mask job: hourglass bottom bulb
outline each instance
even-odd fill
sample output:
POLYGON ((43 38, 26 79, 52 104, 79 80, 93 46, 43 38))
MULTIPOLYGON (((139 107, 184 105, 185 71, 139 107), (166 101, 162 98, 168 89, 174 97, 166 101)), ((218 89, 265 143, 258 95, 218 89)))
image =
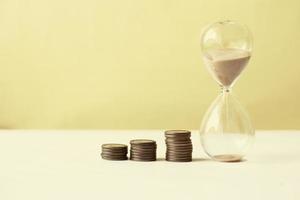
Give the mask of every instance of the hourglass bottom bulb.
POLYGON ((221 132, 210 133, 212 132, 204 133, 201 136, 201 142, 204 149, 207 154, 214 160, 224 162, 236 162, 241 161, 251 145, 253 141, 254 136, 252 132, 242 133, 233 133, 223 132, 219 131, 221 132))
POLYGON ((213 160, 227 162, 236 162, 241 160, 247 152, 249 148, 253 144, 255 132, 249 117, 246 111, 232 94, 232 92, 222 91, 222 92, 213 103, 207 111, 202 121, 200 132, 200 137, 202 146, 204 150, 213 160))

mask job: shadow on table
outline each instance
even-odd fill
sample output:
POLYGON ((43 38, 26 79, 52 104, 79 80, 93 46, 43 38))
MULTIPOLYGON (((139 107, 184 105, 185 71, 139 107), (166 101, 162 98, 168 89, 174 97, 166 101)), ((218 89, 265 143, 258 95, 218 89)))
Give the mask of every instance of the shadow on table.
MULTIPOLYGON (((247 162, 247 159, 243 159, 239 161, 224 162, 216 161, 213 160, 208 158, 193 158, 192 162, 209 162, 222 163, 226 163, 224 164, 230 163, 234 164, 235 163, 242 163, 247 162)), ((160 157, 159 159, 158 157, 156 161, 161 161, 165 162, 166 161, 165 158, 160 157)))
MULTIPOLYGON (((193 157, 192 162, 216 162, 212 160, 207 158, 194 158, 193 157)), ((161 161, 165 162, 167 160, 165 158, 161 157, 156 159, 158 160, 156 161, 161 161)))
POLYGON ((192 162, 209 162, 213 161, 213 160, 206 158, 193 158, 192 162))
POLYGON ((193 162, 210 162, 225 163, 242 163, 247 161, 248 160, 244 159, 237 161, 232 161, 224 162, 226 161, 223 162, 219 161, 215 161, 211 159, 207 158, 195 158, 194 157, 193 162))

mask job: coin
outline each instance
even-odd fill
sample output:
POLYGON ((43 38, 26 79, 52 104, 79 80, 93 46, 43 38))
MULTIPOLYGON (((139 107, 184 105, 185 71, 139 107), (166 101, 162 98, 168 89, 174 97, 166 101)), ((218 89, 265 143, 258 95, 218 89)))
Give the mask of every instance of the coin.
POLYGON ((183 158, 192 157, 192 154, 190 153, 182 154, 178 154, 166 153, 166 157, 170 157, 183 158))
POLYGON ((128 151, 127 148, 121 149, 112 149, 102 148, 102 151, 110 152, 115 153, 113 152, 118 153, 127 152, 128 151))
POLYGON ((165 139, 165 143, 172 143, 176 144, 187 143, 191 142, 191 139, 189 138, 179 139, 175 138, 177 139, 173 138, 175 139, 167 138, 165 139))
POLYGON ((175 155, 179 156, 183 155, 190 156, 192 155, 192 151, 188 151, 176 152, 172 151, 174 152, 170 151, 168 151, 167 150, 166 155, 175 155))
POLYGON ((130 151, 130 155, 137 155, 142 156, 142 155, 146 156, 151 155, 156 155, 156 151, 150 152, 138 152, 130 151))
POLYGON ((144 153, 149 153, 156 152, 156 149, 146 149, 148 150, 142 149, 137 149, 139 150, 135 149, 130 149, 130 152, 144 153))
POLYGON ((131 148, 130 149, 130 150, 135 151, 156 151, 157 148, 152 147, 154 148, 137 148, 133 147, 131 148))
POLYGON ((167 151, 166 156, 179 157, 191 157, 192 156, 192 152, 188 152, 182 153, 178 154, 180 153, 172 153, 168 152, 167 151))
POLYGON ((109 154, 101 153, 101 156, 108 157, 116 157, 114 158, 123 157, 127 157, 127 155, 126 154, 120 155, 113 155, 109 154))
POLYGON ((185 135, 181 134, 183 135, 165 135, 166 139, 171 140, 187 140, 191 138, 191 136, 189 134, 185 135))
POLYGON ((181 146, 169 145, 168 143, 167 148, 168 149, 179 149, 177 150, 186 149, 192 149, 192 145, 181 146))
POLYGON ((165 144, 168 146, 166 147, 179 147, 177 148, 186 147, 192 147, 192 143, 184 143, 186 144, 182 143, 180 144, 170 143, 165 144))
POLYGON ((130 150, 130 153, 143 154, 151 154, 156 153, 156 150, 150 151, 140 151, 130 150))
POLYGON ((190 131, 186 130, 168 130, 166 131, 165 132, 165 136, 168 137, 179 137, 181 136, 186 137, 190 137, 191 133, 190 131))
POLYGON ((150 159, 146 160, 142 159, 129 159, 132 161, 147 162, 157 161, 155 160, 157 159, 150 159))
POLYGON ((127 156, 127 153, 114 153, 102 152, 101 155, 114 156, 127 156))
POLYGON ((155 141, 154 140, 144 139, 137 139, 129 141, 131 145, 130 148, 130 160, 143 161, 152 161, 156 160, 156 153, 157 145, 155 141))
POLYGON ((115 154, 117 153, 112 153, 102 152, 101 155, 110 156, 127 156, 127 153, 121 153, 123 154, 119 153, 115 154))
POLYGON ((127 153, 125 153, 119 154, 121 153, 115 154, 117 153, 112 153, 102 152, 101 155, 112 156, 127 156, 127 153))
POLYGON ((127 145, 122 144, 108 143, 109 144, 104 144, 100 147, 102 147, 102 151, 101 156, 103 159, 110 160, 125 160, 129 159, 127 157, 128 148, 127 145))
POLYGON ((166 159, 166 161, 177 162, 190 162, 193 160, 191 158, 185 159, 172 159, 168 158, 170 159, 166 159))
POLYGON ((102 156, 103 159, 108 160, 112 160, 116 161, 121 160, 119 161, 124 160, 128 160, 128 158, 126 157, 121 157, 117 158, 111 157, 102 156))
POLYGON ((174 149, 169 148, 168 147, 167 152, 179 153, 188 152, 190 153, 193 152, 193 149, 174 149))
POLYGON ((130 158, 134 158, 145 159, 151 159, 149 158, 153 159, 151 158, 156 158, 156 155, 147 155, 149 156, 141 155, 130 155, 130 158))
POLYGON ((127 145, 122 144, 108 143, 109 144, 104 144, 103 143, 102 148, 107 149, 122 149, 127 148, 127 145))
POLYGON ((156 155, 150 156, 138 156, 134 155, 136 156, 130 156, 130 158, 135 159, 135 158, 140 159, 152 159, 156 158, 156 155))
POLYGON ((193 147, 192 142, 190 138, 191 136, 191 132, 187 130, 167 130, 166 132, 165 130, 165 134, 166 140, 165 138, 166 148, 166 160, 176 162, 188 162, 192 160, 192 155, 193 147))
POLYGON ((142 151, 150 151, 158 149, 157 148, 156 146, 151 146, 153 147, 149 146, 144 147, 146 146, 131 146, 130 150, 131 148, 131 150, 142 151))
POLYGON ((134 139, 136 140, 131 140, 130 143, 132 145, 156 145, 156 142, 154 140, 144 139, 134 139))

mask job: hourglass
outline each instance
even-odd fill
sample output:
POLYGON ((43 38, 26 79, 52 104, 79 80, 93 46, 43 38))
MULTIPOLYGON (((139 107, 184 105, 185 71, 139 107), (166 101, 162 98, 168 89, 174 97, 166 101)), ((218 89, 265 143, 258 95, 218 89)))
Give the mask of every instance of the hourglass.
POLYGON ((226 162, 233 162, 242 160, 245 154, 253 142, 255 132, 251 124, 248 114, 232 94, 232 87, 248 63, 251 56, 252 44, 252 39, 251 34, 247 27, 232 21, 223 21, 214 23, 206 27, 201 38, 201 46, 205 65, 208 70, 215 80, 221 86, 221 93, 212 104, 206 113, 201 124, 200 133, 201 143, 206 153, 214 160, 226 162))

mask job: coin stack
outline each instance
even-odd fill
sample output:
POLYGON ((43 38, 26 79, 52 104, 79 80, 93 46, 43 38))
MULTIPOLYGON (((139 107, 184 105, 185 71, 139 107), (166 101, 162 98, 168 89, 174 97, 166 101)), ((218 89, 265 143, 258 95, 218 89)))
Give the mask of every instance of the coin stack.
POLYGON ((180 162, 188 162, 192 161, 192 149, 193 151, 192 143, 190 138, 191 136, 191 132, 186 130, 167 130, 166 132, 165 130, 165 135, 166 139, 165 140, 167 149, 166 150, 166 159, 167 161, 180 162))
POLYGON ((128 159, 127 155, 128 149, 127 145, 121 144, 103 144, 102 147, 102 153, 101 155, 103 159, 110 160, 126 160, 128 159))
POLYGON ((134 140, 131 140, 130 142, 131 146, 130 151, 130 160, 137 161, 155 161, 156 159, 156 152, 157 146, 155 141, 154 140, 142 139, 138 139, 134 140))

